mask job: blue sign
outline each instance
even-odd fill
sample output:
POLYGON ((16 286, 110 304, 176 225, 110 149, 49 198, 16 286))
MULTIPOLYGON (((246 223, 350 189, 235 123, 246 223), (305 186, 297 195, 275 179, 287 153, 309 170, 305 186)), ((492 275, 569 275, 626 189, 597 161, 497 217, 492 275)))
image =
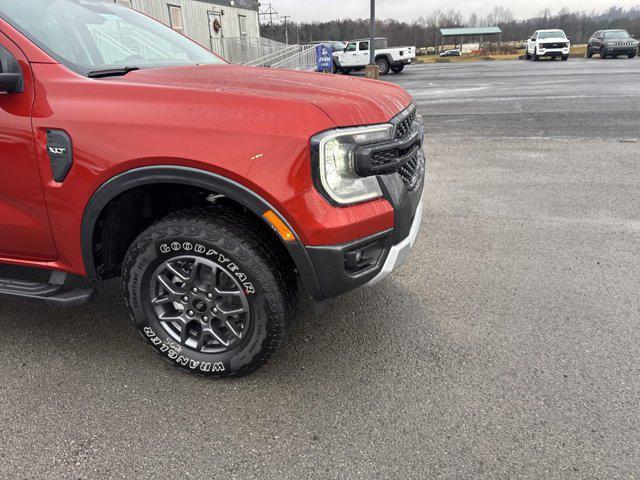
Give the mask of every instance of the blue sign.
POLYGON ((327 71, 333 71, 333 49, 331 45, 318 44, 316 47, 317 68, 319 72, 327 71))

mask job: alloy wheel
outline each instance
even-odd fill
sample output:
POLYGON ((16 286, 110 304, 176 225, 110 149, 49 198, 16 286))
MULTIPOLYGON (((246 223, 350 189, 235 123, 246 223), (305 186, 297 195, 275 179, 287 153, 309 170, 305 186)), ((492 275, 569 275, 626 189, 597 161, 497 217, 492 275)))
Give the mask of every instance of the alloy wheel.
POLYGON ((244 339, 249 330, 251 317, 247 296, 241 284, 227 271, 211 260, 195 256, 181 256, 163 262, 155 271, 150 283, 150 303, 162 327, 172 338, 183 346, 202 353, 222 353, 233 348, 244 339))

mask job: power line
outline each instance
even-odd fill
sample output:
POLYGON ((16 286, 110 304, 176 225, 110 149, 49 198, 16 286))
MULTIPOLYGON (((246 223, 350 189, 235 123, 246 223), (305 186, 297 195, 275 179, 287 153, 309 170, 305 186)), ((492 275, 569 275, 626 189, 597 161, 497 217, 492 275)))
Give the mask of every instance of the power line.
POLYGON ((259 16, 262 17, 269 17, 268 21, 271 27, 273 27, 273 17, 278 18, 278 12, 273 9, 272 5, 273 4, 269 3, 263 5, 266 7, 259 11, 259 16))

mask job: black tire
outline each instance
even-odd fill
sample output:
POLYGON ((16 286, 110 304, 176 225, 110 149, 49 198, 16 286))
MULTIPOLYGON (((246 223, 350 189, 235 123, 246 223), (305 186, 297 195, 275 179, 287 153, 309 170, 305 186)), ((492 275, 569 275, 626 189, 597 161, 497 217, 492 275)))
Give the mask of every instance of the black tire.
POLYGON ((594 54, 593 53, 590 46, 587 47, 586 58, 592 58, 594 54))
POLYGON ((568 61, 569 57, 568 55, 563 55, 561 58, 562 61, 568 61))
POLYGON ((628 57, 630 59, 632 59, 636 57, 636 53, 632 53, 634 54, 629 54, 628 57))
POLYGON ((391 69, 394 74, 398 74, 402 72, 404 70, 405 66, 406 65, 400 64, 402 65, 396 65, 391 67, 391 69))
POLYGON ((527 52, 529 51, 527 49, 525 52, 525 60, 529 61, 531 59, 531 55, 527 52))
POLYGON ((386 58, 382 57, 381 57, 376 60, 377 67, 378 65, 379 74, 382 76, 388 75, 388 74, 390 70, 390 66, 389 62, 386 58))
POLYGON ((605 50, 606 49, 602 48, 600 50, 600 58, 604 60, 605 59, 607 59, 607 54, 606 56, 605 50))
POLYGON ((537 47, 534 51, 532 58, 534 62, 536 62, 540 60, 540 58, 537 54, 537 47))
POLYGON ((129 248, 122 267, 122 280, 126 302, 135 325, 150 345, 164 358, 181 369, 211 377, 244 376, 260 368, 273 356, 283 340, 287 324, 296 313, 297 297, 296 278, 282 251, 272 244, 259 221, 222 208, 188 210, 172 214, 151 226, 138 237, 129 248), (207 277, 210 284, 205 283, 185 265, 186 258, 215 265, 207 277), (219 294, 227 294, 231 300, 243 296, 244 313, 235 315, 219 294), (171 284, 171 290, 183 290, 179 293, 153 293, 160 276, 171 284), (177 265, 186 276, 156 273, 166 265, 177 265), (173 322, 161 321, 158 308, 170 310, 167 316, 180 316, 181 320, 173 322), (209 327, 222 338, 226 331, 228 344, 205 332, 209 327), (198 283, 182 283, 180 278, 198 277, 198 283), (227 283, 223 288, 218 280, 224 278, 227 283), (182 340, 182 332, 187 332, 187 340, 182 340), (199 346, 201 337, 204 347, 199 346))

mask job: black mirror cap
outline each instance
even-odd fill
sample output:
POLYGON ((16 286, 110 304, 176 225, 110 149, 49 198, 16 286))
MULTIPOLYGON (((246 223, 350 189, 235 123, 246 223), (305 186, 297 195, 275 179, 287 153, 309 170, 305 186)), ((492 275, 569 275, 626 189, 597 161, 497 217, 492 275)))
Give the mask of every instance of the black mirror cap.
POLYGON ((21 73, 0 73, 0 92, 9 94, 14 93, 23 93, 23 78, 21 73))

